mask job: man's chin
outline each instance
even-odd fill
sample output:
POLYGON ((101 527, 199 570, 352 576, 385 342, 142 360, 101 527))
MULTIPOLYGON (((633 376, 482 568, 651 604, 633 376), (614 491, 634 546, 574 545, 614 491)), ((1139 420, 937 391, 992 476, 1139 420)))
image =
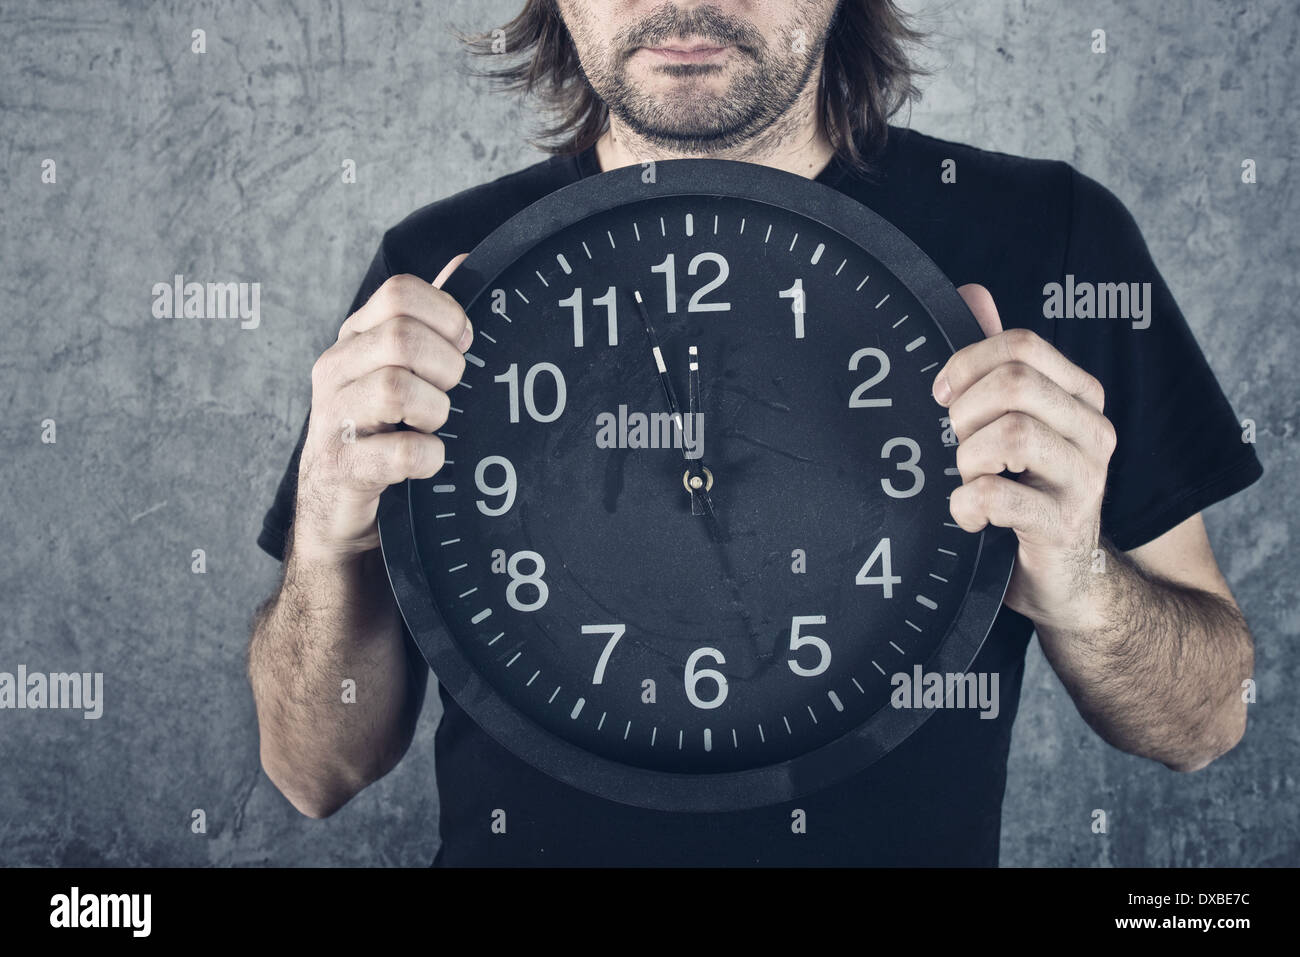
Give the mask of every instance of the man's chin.
POLYGON ((729 150, 749 140, 748 129, 726 125, 712 126, 702 125, 696 116, 691 122, 678 125, 660 123, 644 124, 629 121, 625 118, 624 123, 640 138, 658 148, 675 152, 690 154, 707 154, 729 150))

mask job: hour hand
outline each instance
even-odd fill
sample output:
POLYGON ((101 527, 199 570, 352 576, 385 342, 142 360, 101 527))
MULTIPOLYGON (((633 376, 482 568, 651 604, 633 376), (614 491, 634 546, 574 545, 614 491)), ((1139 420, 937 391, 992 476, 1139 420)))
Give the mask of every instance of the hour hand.
MULTIPOLYGON (((690 465, 684 474, 683 481, 691 497, 692 514, 706 516, 711 524, 711 532, 719 541, 727 541, 728 537, 719 522, 710 494, 713 483, 713 472, 703 463, 701 447, 699 456, 693 459, 688 458, 690 465)), ((701 422, 695 417, 703 414, 700 393, 699 359, 697 346, 689 346, 688 392, 688 415, 698 441, 702 447, 701 422)))
MULTIPOLYGON (((717 541, 727 541, 728 537, 717 517, 710 494, 714 475, 700 458, 690 459, 683 432, 684 426, 682 414, 654 327, 650 320, 641 295, 638 289, 633 295, 649 344, 671 418, 682 442, 683 454, 688 466, 683 475, 683 484, 691 499, 692 514, 705 516, 709 524, 710 535, 717 541)), ((699 412, 700 398, 697 346, 690 346, 689 388, 688 395, 690 413, 694 416, 699 412)))
MULTIPOLYGON (((712 475, 702 465, 702 448, 696 459, 697 469, 693 474, 688 469, 686 482, 691 499, 691 510, 693 515, 704 515, 713 511, 708 486, 712 484, 712 475)), ((699 424, 696 417, 700 412, 699 362, 697 345, 690 345, 689 350, 688 393, 688 407, 687 412, 689 425, 699 436, 699 424)))

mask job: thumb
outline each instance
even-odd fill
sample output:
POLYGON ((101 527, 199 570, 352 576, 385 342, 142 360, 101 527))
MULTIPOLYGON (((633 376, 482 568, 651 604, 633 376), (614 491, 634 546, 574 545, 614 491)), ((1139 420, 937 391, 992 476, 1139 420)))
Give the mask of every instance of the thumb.
POLYGON ((958 292, 976 319, 986 338, 991 337, 1003 331, 1002 323, 992 296, 986 288, 978 284, 967 284, 957 288, 958 292))
POLYGON ((433 281, 432 285, 440 289, 443 284, 463 261, 468 257, 468 253, 461 253, 448 262, 433 281))

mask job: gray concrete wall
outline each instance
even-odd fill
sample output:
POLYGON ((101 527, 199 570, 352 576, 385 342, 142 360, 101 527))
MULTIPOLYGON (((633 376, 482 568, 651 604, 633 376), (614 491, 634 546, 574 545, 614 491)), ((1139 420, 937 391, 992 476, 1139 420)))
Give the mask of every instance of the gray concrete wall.
MULTIPOLYGON (((180 3, 11 0, 0 14, 0 291, 6 304, 0 347, 0 530, 0 669, 103 671, 106 703, 98 722, 59 712, 0 712, 0 862, 31 864, 427 864, 437 845, 433 754, 436 696, 401 767, 326 823, 299 817, 259 770, 252 704, 242 668, 249 616, 278 574, 253 541, 308 404, 308 366, 333 335, 382 230, 418 206, 535 161, 520 139, 527 111, 463 77, 448 26, 489 27, 513 13, 514 0, 180 3), (262 325, 153 319, 151 286, 175 275, 262 283, 262 325), (190 833, 192 809, 206 810, 208 834, 190 833), (340 183, 340 163, 356 160, 357 184, 340 183), (206 29, 207 53, 190 53, 193 29, 206 29), (56 420, 57 443, 41 443, 41 420, 56 420), (192 551, 205 549, 207 574, 192 574, 192 551), (56 183, 42 183, 43 159, 56 161, 56 183)), ((1256 632, 1259 692, 1246 742, 1208 770, 1188 777, 1109 749, 1085 727, 1034 644, 1014 742, 1003 824, 1003 862, 1016 865, 1259 865, 1300 863, 1297 817, 1296 588, 1296 250, 1297 12, 1292 0, 1102 0, 1098 2, 914 2, 936 34, 929 60, 939 71, 910 122, 923 131, 1007 152, 1064 159, 1108 185, 1130 206, 1237 411, 1256 420, 1264 480, 1206 515, 1221 564, 1256 632), (1093 808, 1109 811, 1110 834, 1090 833, 1093 808), (1257 160, 1258 184, 1239 182, 1241 159, 1257 160), (1089 53, 1091 30, 1107 30, 1108 53, 1089 53)))

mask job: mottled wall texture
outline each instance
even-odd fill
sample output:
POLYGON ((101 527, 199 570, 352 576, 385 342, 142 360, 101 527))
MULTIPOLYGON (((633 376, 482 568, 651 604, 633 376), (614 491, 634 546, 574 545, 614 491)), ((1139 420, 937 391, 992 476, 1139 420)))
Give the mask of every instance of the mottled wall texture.
MULTIPOLYGON (((382 231, 418 206, 531 163, 529 108, 469 80, 449 28, 489 28, 513 14, 515 0, 263 0, 255 2, 9 0, 0 12, 0 291, 5 306, 0 351, 0 669, 104 672, 104 716, 94 722, 66 712, 0 711, 0 861, 7 864, 428 864, 438 842, 432 737, 440 714, 433 695, 406 761, 333 818, 318 823, 299 816, 261 773, 243 658, 252 609, 272 588, 279 569, 253 542, 308 405, 310 363, 333 337, 382 231), (150 287, 174 276, 261 283, 260 323, 155 319, 150 287), (193 809, 206 811, 207 834, 190 832, 193 809), (206 53, 191 53, 192 30, 206 30, 206 53), (356 161, 356 184, 340 182, 343 160, 356 161), (56 420, 56 443, 40 441, 45 419, 56 420), (194 549, 205 551, 206 574, 192 573, 194 549), (55 183, 42 182, 44 160, 55 161, 55 183)), ((1113 189, 1131 208, 1237 412, 1255 421, 1265 479, 1206 515, 1219 560, 1257 636, 1258 697, 1245 743, 1207 770, 1186 776, 1111 749, 1089 731, 1033 644, 1004 803, 1002 861, 1012 865, 1299 865, 1296 574, 1297 261, 1297 6, 1290 0, 1102 0, 1086 4, 1040 0, 913 1, 933 35, 924 102, 901 120, 929 133, 1004 152, 1067 160, 1113 189), (1109 811, 1109 834, 1091 833, 1094 808, 1109 811), (1256 160, 1258 183, 1241 182, 1242 159, 1256 160), (1091 53, 1092 30, 1106 30, 1107 52, 1091 53)))

